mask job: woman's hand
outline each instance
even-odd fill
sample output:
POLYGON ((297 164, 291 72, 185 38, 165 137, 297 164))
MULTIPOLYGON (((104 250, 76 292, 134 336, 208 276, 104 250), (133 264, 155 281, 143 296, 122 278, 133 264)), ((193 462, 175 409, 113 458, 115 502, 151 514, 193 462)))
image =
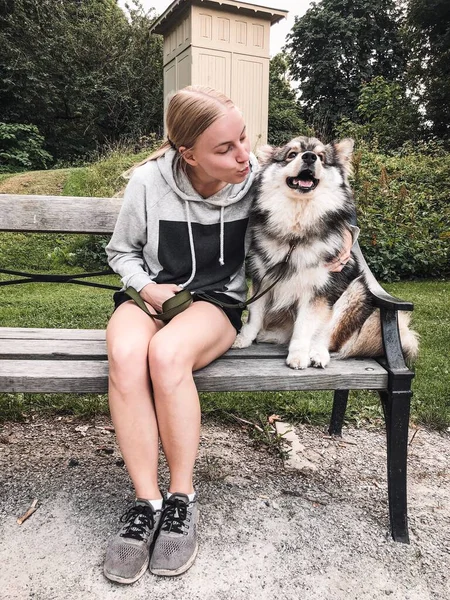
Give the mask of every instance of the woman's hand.
POLYGON ((181 287, 174 284, 155 284, 151 283, 146 285, 139 293, 143 300, 152 306, 156 311, 161 312, 163 303, 167 300, 175 295, 175 293, 181 291, 181 287))
POLYGON ((347 228, 344 233, 344 245, 342 250, 339 256, 334 260, 330 262, 325 265, 330 272, 339 272, 343 269, 350 258, 352 245, 353 245, 353 238, 351 233, 347 228))

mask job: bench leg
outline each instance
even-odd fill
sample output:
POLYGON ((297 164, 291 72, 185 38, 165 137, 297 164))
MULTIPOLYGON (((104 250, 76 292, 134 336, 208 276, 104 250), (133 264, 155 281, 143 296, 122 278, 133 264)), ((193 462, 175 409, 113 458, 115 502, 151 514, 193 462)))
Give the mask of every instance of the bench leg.
POLYGON ((394 540, 400 542, 409 543, 407 516, 407 452, 411 391, 401 391, 393 392, 379 391, 385 417, 387 442, 387 471, 388 495, 391 533, 394 540))
POLYGON ((349 394, 349 390, 337 390, 334 392, 334 396, 332 412, 330 423, 328 431, 330 435, 334 435, 341 436, 343 423, 349 394))

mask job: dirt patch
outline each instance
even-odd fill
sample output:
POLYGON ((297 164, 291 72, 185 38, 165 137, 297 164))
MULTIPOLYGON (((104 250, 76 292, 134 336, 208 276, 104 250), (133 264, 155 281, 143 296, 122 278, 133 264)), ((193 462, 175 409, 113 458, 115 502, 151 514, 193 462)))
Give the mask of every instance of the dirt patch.
MULTIPOLYGON (((102 563, 108 537, 118 529, 118 518, 134 495, 116 444, 110 421, 102 417, 85 422, 62 417, 51 419, 36 419, 28 423, 7 423, 0 425, 0 552, 2 600, 149 599, 158 597, 211 600, 216 599, 377 600, 388 597, 397 600, 443 600, 450 597, 448 574, 450 566, 449 435, 419 429, 410 447, 409 472, 410 546, 391 541, 388 530, 384 432, 377 430, 345 430, 346 443, 327 439, 318 427, 295 428, 309 458, 318 468, 310 474, 285 471, 280 458, 257 446, 242 428, 209 422, 204 423, 195 480, 201 501, 200 553, 192 569, 177 579, 163 579, 147 574, 131 588, 111 584, 102 576, 102 563), (39 509, 20 527, 15 520, 26 510, 34 497, 39 499, 39 509)), ((167 472, 161 460, 161 487, 167 485, 167 472)))
POLYGON ((61 195, 65 184, 70 174, 71 169, 58 169, 56 170, 29 172, 18 174, 8 178, 0 183, 0 193, 7 194, 26 194, 61 195))

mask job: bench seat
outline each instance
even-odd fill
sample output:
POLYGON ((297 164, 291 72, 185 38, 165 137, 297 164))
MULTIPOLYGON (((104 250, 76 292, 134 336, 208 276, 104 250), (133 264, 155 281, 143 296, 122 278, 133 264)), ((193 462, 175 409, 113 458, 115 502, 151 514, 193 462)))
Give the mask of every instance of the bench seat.
MULTIPOLYGON (((6 392, 78 393, 106 393, 108 368, 104 330, 0 328, 0 389, 6 392)), ((243 349, 232 349, 219 359, 193 374, 199 391, 239 391, 368 389, 379 390, 386 389, 388 372, 373 359, 349 359, 342 361, 334 358, 326 369, 309 368, 299 371, 288 368, 285 363, 287 347, 268 344, 259 344, 243 349)))

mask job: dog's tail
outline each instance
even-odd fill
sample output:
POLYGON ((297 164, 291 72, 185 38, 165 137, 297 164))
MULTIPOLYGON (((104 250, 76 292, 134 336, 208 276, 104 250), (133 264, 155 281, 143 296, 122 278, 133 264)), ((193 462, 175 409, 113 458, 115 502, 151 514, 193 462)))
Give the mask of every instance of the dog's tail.
POLYGON ((414 362, 417 358, 419 347, 419 334, 414 330, 409 327, 411 317, 411 313, 409 312, 400 311, 398 316, 400 337, 403 351, 406 359, 409 362, 414 362))
MULTIPOLYGON (((355 356, 375 357, 383 355, 383 349, 379 310, 374 310, 359 331, 355 332, 338 351, 338 358, 345 358, 355 356)), ((409 327, 411 316, 410 312, 399 311, 398 319, 400 338, 404 356, 408 364, 412 364, 418 355, 419 341, 419 337, 418 333, 409 327)))
MULTIPOLYGON (((339 358, 358 357, 373 357, 382 356, 384 352, 382 338, 379 310, 373 308, 365 278, 361 276, 351 282, 347 289, 334 305, 331 326, 330 350, 337 351, 339 358)), ((409 365, 416 359, 418 353, 419 337, 417 333, 409 327, 411 317, 409 312, 399 311, 398 316, 399 333, 404 356, 409 365)))

